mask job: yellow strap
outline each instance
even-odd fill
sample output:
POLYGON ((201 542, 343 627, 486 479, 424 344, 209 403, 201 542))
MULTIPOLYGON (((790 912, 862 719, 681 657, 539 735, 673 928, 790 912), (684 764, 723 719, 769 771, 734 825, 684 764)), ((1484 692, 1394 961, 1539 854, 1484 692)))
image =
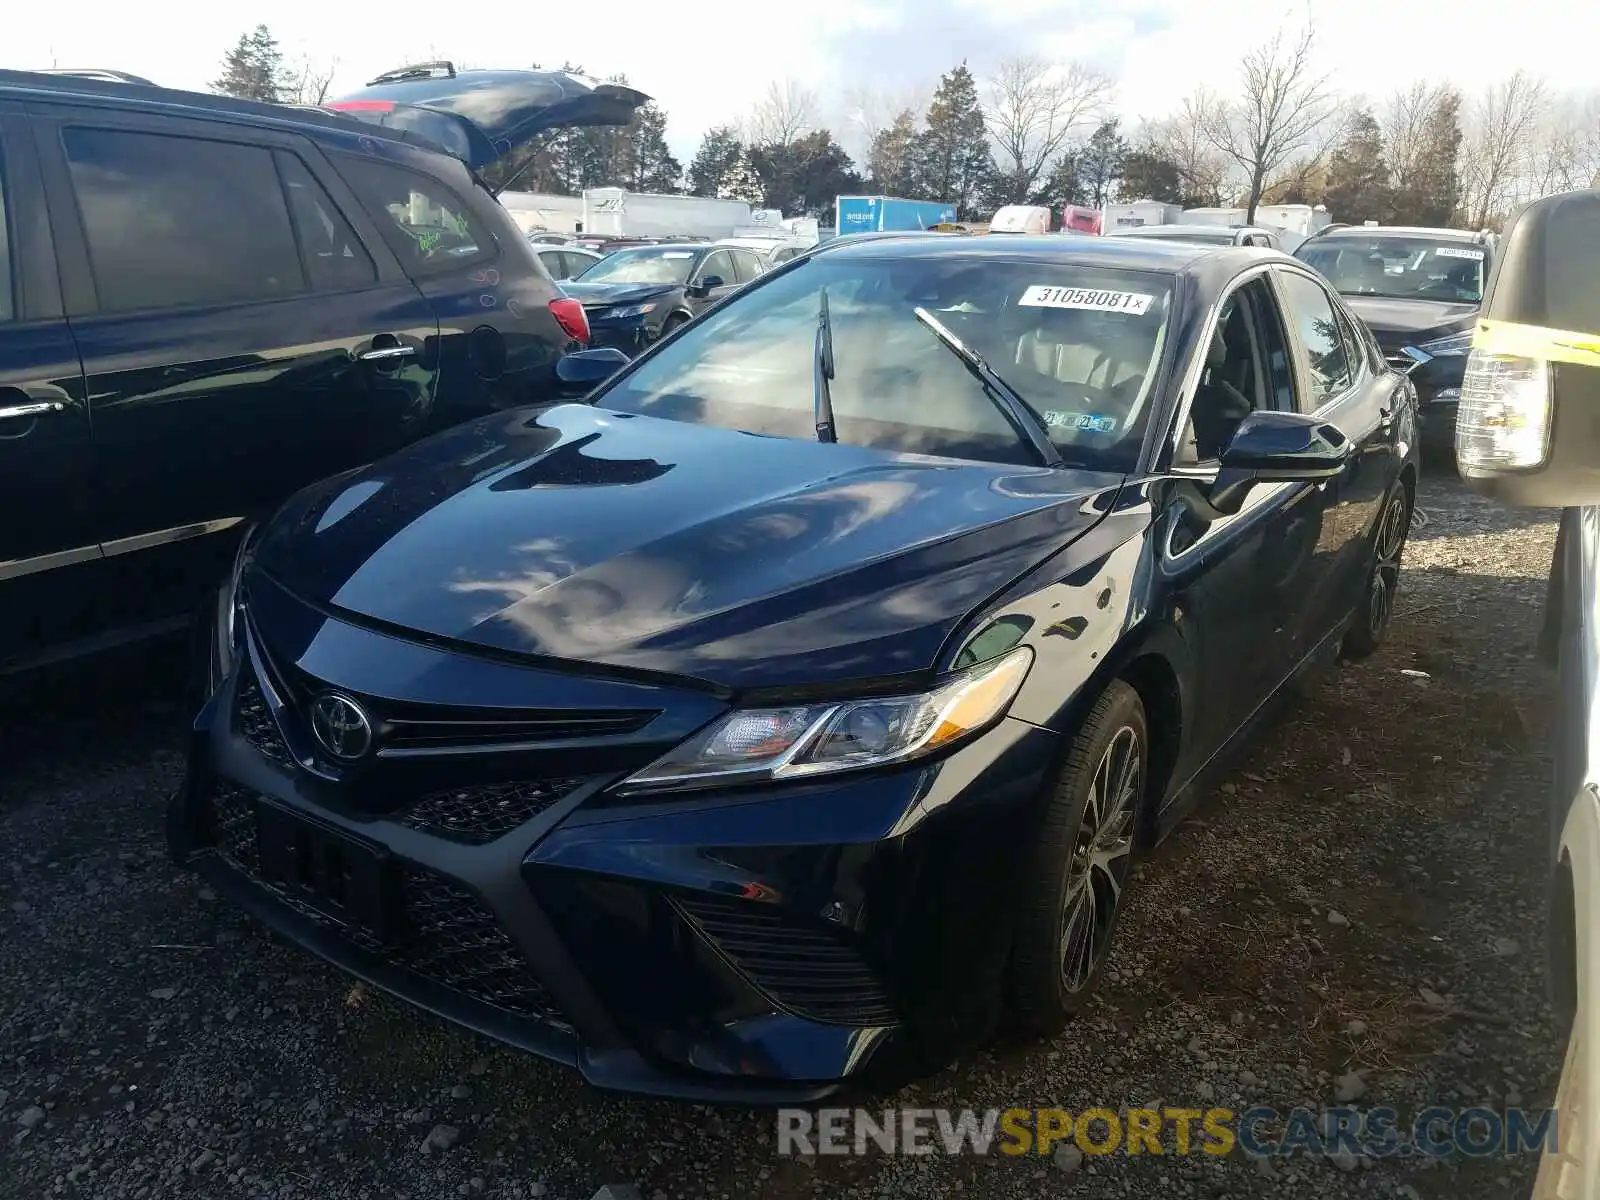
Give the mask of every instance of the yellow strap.
POLYGON ((1560 330, 1502 321, 1479 320, 1473 340, 1473 349, 1492 354, 1600 367, 1600 335, 1560 330))

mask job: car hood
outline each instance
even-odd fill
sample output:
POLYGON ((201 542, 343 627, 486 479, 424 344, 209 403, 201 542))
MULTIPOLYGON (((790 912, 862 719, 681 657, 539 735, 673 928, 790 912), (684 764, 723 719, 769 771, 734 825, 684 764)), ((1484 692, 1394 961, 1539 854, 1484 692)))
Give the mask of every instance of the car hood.
POLYGON ((374 124, 424 136, 478 171, 494 164, 541 131, 576 126, 625 125, 651 97, 619 84, 601 83, 563 71, 521 70, 456 70, 445 63, 391 71, 354 92, 326 103, 326 107, 374 124))
POLYGON ((948 636, 985 599, 1097 523, 1121 483, 1121 475, 968 463, 768 437, 568 405, 491 417, 439 434, 376 464, 301 492, 269 525, 256 545, 255 567, 304 600, 394 627, 498 651, 694 677, 730 688, 811 685, 932 670, 948 636))
POLYGON ((1394 299, 1374 296, 1346 295, 1344 299, 1352 311, 1362 318, 1381 341, 1392 342, 1401 335, 1445 334, 1469 326, 1479 311, 1478 304, 1415 299, 1394 299))
POLYGON ((563 291, 570 297, 578 300, 586 305, 605 305, 639 303, 679 290, 682 285, 664 284, 612 283, 587 283, 574 281, 562 284, 563 291))

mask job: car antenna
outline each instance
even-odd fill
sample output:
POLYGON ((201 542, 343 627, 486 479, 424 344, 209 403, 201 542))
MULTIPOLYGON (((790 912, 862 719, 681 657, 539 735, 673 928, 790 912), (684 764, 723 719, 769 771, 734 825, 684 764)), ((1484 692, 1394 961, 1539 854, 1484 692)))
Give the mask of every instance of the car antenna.
POLYGON ((830 383, 835 376, 835 369, 827 292, 825 287, 820 290, 814 361, 814 410, 817 441, 829 443, 836 442, 830 383))

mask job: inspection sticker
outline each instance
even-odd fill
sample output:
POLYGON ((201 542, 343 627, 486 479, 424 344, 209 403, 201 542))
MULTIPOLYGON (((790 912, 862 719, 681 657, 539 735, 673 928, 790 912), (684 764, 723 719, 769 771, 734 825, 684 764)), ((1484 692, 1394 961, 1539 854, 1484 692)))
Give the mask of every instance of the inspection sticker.
POLYGON ((1479 249, 1450 247, 1437 247, 1435 251, 1436 256, 1458 258, 1482 261, 1485 257, 1484 252, 1479 249))
POLYGON ((1048 410, 1042 414, 1047 425, 1054 428, 1065 428, 1100 433, 1113 433, 1118 422, 1115 417, 1086 413, 1048 410))
POLYGON ((1045 307, 1113 312, 1124 312, 1141 315, 1147 311, 1154 299, 1152 295, 1119 291, 1042 285, 1030 285, 1018 301, 1019 306, 1045 307))

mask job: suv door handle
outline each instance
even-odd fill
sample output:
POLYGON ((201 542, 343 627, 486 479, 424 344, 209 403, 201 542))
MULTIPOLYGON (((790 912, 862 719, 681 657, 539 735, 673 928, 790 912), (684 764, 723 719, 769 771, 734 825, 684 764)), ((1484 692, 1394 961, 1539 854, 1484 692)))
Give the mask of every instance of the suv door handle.
POLYGON ((34 417, 64 412, 67 405, 58 401, 37 401, 5 406, 0 406, 0 421, 34 417))
POLYGON ((405 345, 394 345, 370 349, 358 355, 359 361, 383 361, 394 360, 415 355, 416 351, 415 346, 405 345))

